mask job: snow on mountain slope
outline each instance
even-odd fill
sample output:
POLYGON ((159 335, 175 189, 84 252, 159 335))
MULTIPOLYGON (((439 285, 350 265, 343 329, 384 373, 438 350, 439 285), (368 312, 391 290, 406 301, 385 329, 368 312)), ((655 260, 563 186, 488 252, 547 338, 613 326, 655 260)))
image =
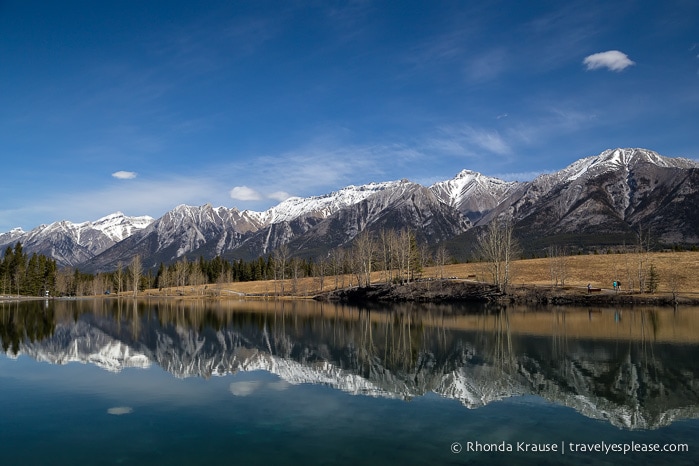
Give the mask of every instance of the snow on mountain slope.
POLYGON ((22 236, 26 234, 22 228, 17 227, 7 232, 0 234, 0 246, 11 245, 15 244, 22 236))
MULTIPOLYGON (((417 230, 435 224, 433 219, 444 220, 440 233, 431 236, 440 240, 465 228, 446 227, 454 222, 451 214, 436 204, 444 204, 447 209, 455 209, 473 225, 485 225, 495 216, 506 213, 518 221, 544 209, 553 215, 529 225, 530 230, 545 226, 559 225, 558 231, 573 231, 580 225, 609 225, 610 215, 618 217, 612 230, 625 229, 624 224, 658 219, 663 213, 656 210, 662 205, 670 208, 679 226, 686 225, 687 232, 697 223, 689 206, 699 194, 695 188, 698 163, 688 159, 663 157, 649 149, 609 149, 598 155, 580 159, 560 171, 541 175, 531 182, 506 182, 464 169, 452 179, 436 183, 428 188, 435 200, 431 199, 406 180, 372 183, 361 186, 349 186, 325 195, 304 198, 292 197, 263 212, 221 207, 179 205, 156 221, 149 217, 127 217, 118 212, 95 221, 76 224, 66 221, 40 226, 27 233, 17 229, 0 235, 0 248, 21 241, 27 253, 38 252, 54 257, 61 265, 81 265, 128 238, 133 240, 117 249, 100 267, 119 261, 128 261, 134 254, 155 255, 154 260, 169 261, 196 251, 206 256, 222 254, 247 244, 244 257, 258 257, 315 229, 317 234, 308 237, 322 250, 329 249, 320 243, 328 243, 327 232, 343 233, 332 240, 341 243, 367 226, 380 222, 386 227, 399 225, 417 230)), ((694 237, 683 231, 679 236, 664 234, 667 241, 694 242, 694 237)))
POLYGON ((501 203, 505 197, 513 191, 520 184, 516 182, 507 182, 494 178, 485 176, 479 173, 468 170, 463 170, 453 179, 436 183, 430 188, 440 200, 448 205, 457 209, 474 222, 501 203))
POLYGON ((694 244, 697 238, 695 226, 698 220, 693 206, 699 196, 699 164, 689 159, 664 157, 646 149, 611 149, 598 155, 581 159, 558 172, 541 175, 531 182, 523 183, 499 206, 481 220, 479 224, 486 224, 495 216, 506 213, 514 219, 522 233, 531 237, 553 236, 573 233, 587 236, 591 241, 596 237, 615 235, 619 242, 626 241, 624 235, 632 235, 639 225, 652 226, 656 239, 669 244, 685 242, 694 244))
POLYGON ((154 219, 146 216, 136 217, 126 217, 121 211, 93 221, 74 223, 66 220, 52 223, 47 225, 41 225, 26 233, 17 228, 8 235, 3 235, 0 246, 21 242, 26 252, 43 254, 54 259, 62 266, 73 266, 81 264, 152 223, 154 219))
POLYGON ((304 198, 292 197, 271 208, 264 212, 259 214, 262 221, 268 225, 285 221, 290 221, 303 216, 312 215, 321 218, 326 218, 343 208, 360 202, 378 192, 393 189, 405 181, 376 182, 360 186, 351 185, 329 194, 304 198))
POLYGON ((115 242, 118 242, 132 235, 134 232, 144 228, 151 224, 155 220, 149 216, 127 217, 121 212, 117 212, 101 218, 93 222, 85 222, 85 227, 90 226, 95 229, 100 231, 115 242))
POLYGON ((639 148, 618 148, 606 150, 598 155, 586 157, 575 162, 558 172, 542 175, 535 180, 546 180, 548 184, 562 182, 569 182, 581 179, 588 179, 606 173, 622 170, 627 172, 643 163, 647 163, 663 168, 695 168, 699 167, 698 163, 686 158, 671 158, 662 156, 653 151, 639 148))

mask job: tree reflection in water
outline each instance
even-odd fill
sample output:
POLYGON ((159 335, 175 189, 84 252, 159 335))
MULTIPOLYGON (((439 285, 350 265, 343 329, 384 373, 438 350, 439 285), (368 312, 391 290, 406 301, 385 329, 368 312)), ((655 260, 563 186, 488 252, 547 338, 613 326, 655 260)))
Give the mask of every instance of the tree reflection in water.
POLYGON ((99 299, 95 300, 0 303, 0 337, 6 354, 24 353, 63 362, 60 351, 76 350, 75 338, 82 339, 77 356, 87 360, 107 343, 125 348, 112 364, 116 369, 129 363, 124 359, 136 355, 157 364, 177 377, 204 377, 260 369, 276 373, 290 383, 322 383, 349 392, 408 399, 431 392, 460 401, 472 409, 503 398, 524 394, 534 394, 561 405, 570 406, 588 416, 605 419, 622 428, 656 428, 677 419, 699 417, 698 342, 699 313, 693 310, 552 308, 542 310, 506 306, 477 307, 407 304, 386 307, 362 308, 303 301, 280 301, 272 302, 99 299))

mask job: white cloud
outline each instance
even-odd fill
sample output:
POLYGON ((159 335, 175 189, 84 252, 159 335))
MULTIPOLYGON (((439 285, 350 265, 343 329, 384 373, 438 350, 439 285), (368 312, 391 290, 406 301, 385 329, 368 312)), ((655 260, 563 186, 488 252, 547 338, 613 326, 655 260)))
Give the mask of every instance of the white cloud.
POLYGON ((112 175, 111 176, 115 178, 124 180, 129 179, 133 179, 137 177, 137 173, 136 172, 124 171, 119 171, 112 173, 112 175))
POLYGON ((232 199, 244 201, 257 201, 262 199, 262 196, 255 190, 246 186, 236 186, 230 190, 230 196, 232 199))
POLYGON ((268 200, 269 199, 276 200, 280 202, 285 200, 291 197, 292 196, 288 193, 284 191, 277 191, 267 195, 268 200))
POLYGON ((616 50, 597 53, 588 56, 582 61, 588 70, 592 70, 602 68, 606 68, 612 71, 620 72, 626 68, 636 64, 625 54, 616 50))

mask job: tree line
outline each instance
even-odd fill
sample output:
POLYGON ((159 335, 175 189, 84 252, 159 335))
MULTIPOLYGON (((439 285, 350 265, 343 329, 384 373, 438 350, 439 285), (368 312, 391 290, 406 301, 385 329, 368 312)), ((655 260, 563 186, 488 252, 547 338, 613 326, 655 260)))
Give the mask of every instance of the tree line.
POLYGON ((350 245, 333 249, 321 257, 309 258, 294 256, 288 245, 282 245, 270 254, 249 261, 238 259, 230 261, 218 256, 212 259, 183 257, 171 264, 161 263, 157 269, 143 270, 141 258, 136 254, 129 263, 118 263, 115 271, 92 274, 69 267, 59 268, 54 260, 37 253, 28 258, 19 242, 7 248, 0 263, 0 284, 3 294, 42 296, 48 291, 51 296, 85 296, 128 292, 134 295, 145 289, 167 289, 235 282, 262 280, 274 280, 278 285, 277 294, 295 293, 299 278, 316 277, 322 290, 334 276, 334 288, 349 286, 369 286, 373 272, 381 272, 381 280, 388 282, 406 282, 420 277, 425 265, 444 265, 451 260, 445 248, 441 246, 433 256, 425 244, 419 245, 414 232, 406 229, 400 231, 383 230, 375 235, 365 231, 358 234, 350 245))
POLYGON ((22 245, 18 242, 14 247, 7 247, 0 262, 0 290, 2 295, 23 295, 44 296, 48 290, 50 294, 55 291, 57 268, 55 260, 44 255, 35 253, 29 256, 23 251, 22 245))

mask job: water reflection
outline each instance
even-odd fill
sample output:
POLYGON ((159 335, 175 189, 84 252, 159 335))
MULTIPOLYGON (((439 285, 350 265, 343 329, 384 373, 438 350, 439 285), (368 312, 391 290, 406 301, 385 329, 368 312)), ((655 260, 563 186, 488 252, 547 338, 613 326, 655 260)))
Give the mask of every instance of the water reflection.
MULTIPOLYGON (((548 309, 541 311, 525 308, 402 305, 389 308, 365 309, 311 302, 293 302, 82 300, 0 304, 0 339, 8 357, 26 354, 37 360, 60 364, 73 361, 88 362, 113 371, 156 364, 177 377, 208 377, 261 369, 279 375, 285 384, 323 384, 353 394, 408 399, 430 392, 458 400, 468 408, 477 408, 499 399, 530 393, 625 429, 656 428, 680 419, 699 417, 699 315, 696 309, 548 309)), ((230 390, 235 396, 247 396, 256 387, 231 385, 230 390)))

